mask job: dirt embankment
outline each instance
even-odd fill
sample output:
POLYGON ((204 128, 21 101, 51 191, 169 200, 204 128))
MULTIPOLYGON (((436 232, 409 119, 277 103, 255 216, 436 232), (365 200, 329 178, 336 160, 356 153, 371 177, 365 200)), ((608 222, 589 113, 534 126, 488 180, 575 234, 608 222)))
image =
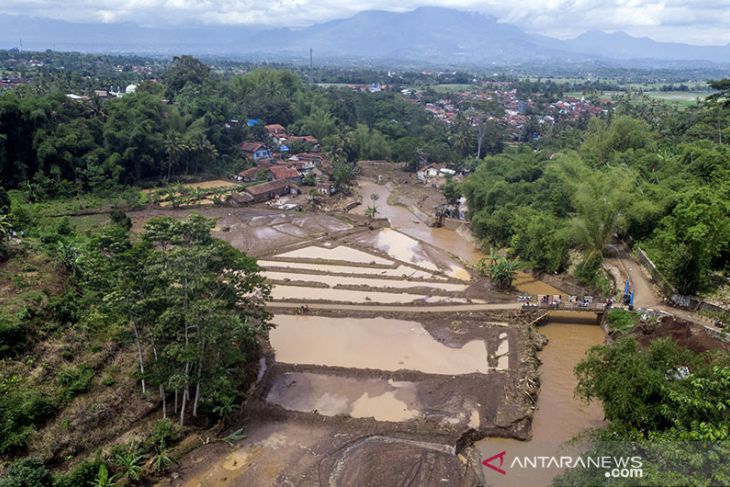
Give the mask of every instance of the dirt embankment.
POLYGON ((631 334, 641 345, 646 346, 653 340, 661 338, 670 338, 676 343, 696 353, 699 353, 711 350, 730 350, 730 344, 722 341, 709 335, 703 327, 697 325, 681 319, 670 316, 666 316, 657 322, 646 321, 635 326, 631 334))

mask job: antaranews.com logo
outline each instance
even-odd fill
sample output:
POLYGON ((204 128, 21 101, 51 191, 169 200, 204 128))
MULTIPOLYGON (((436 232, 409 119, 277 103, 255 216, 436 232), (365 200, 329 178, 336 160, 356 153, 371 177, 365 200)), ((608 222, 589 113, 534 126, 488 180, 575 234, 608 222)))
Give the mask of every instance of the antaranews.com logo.
POLYGON ((508 475, 508 471, 520 469, 560 469, 564 470, 577 468, 588 469, 598 469, 604 472, 605 478, 621 478, 626 479, 643 477, 643 459, 639 456, 588 456, 580 455, 572 456, 568 455, 558 456, 516 456, 512 458, 508 458, 506 450, 504 450, 484 460, 482 464, 486 467, 502 475, 508 475))

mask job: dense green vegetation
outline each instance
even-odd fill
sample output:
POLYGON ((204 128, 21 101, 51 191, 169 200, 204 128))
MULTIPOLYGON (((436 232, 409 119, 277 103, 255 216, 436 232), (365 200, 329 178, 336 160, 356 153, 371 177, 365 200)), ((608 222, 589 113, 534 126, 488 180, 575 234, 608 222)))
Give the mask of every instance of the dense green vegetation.
MULTIPOLYGON (((161 405, 163 418, 170 417, 181 426, 191 423, 201 425, 234 415, 250 381, 254 378, 260 339, 267 337, 269 317, 262 304, 270 291, 254 260, 209 235, 214 222, 195 215, 183 220, 163 216, 149 221, 139 237, 130 234, 131 221, 121 212, 114 212, 106 224, 80 235, 68 218, 56 219, 55 224, 29 226, 26 238, 9 246, 10 258, 0 269, 2 282, 10 284, 0 297, 0 456, 21 455, 29 450, 36 432, 47 425, 79 396, 91 391, 101 395, 106 388, 132 386, 130 404, 139 399, 161 405), (115 356, 137 366, 120 370, 110 363, 115 356), (51 354, 37 345, 57 342, 60 348, 51 354)), ((145 447, 131 446, 136 465, 154 453, 154 443, 145 447)), ((113 475, 120 471, 112 454, 108 463, 113 475)))
POLYGON ((568 139, 562 134, 554 134, 535 143, 535 149, 523 146, 485 159, 460 188, 469 201, 471 218, 476 235, 491 244, 506 247, 537 269, 550 272, 561 272, 570 268, 579 279, 601 289, 604 279, 599 271, 604 247, 616 235, 640 245, 682 294, 693 294, 711 289, 723 275, 727 275, 730 256, 730 151, 726 143, 730 134, 730 111, 721 98, 682 112, 666 106, 619 106, 620 113, 607 119, 593 119, 586 131, 568 139), (570 249, 581 250, 581 259, 571 259, 570 249))
MULTIPOLYGON (((643 463, 643 476, 639 478, 615 479, 611 485, 647 485, 682 486, 726 485, 730 480, 730 468, 725 460, 730 451, 730 355, 725 352, 710 352, 695 354, 666 339, 654 340, 647 348, 640 348, 632 338, 625 337, 610 345, 594 347, 576 368, 579 383, 576 393, 585 400, 598 400, 602 403, 608 425, 592 433, 590 448, 586 455, 641 456, 643 463)), ((603 468, 570 469, 555 480, 554 485, 606 485, 603 468)))
MULTIPOLYGON (((1 60, 34 82, 0 94, 0 282, 4 283, 0 297, 0 455, 4 459, 23 458, 9 465, 0 487, 102 485, 135 481, 147 474, 164 471, 173 460, 169 447, 189 428, 233 418, 255 371, 259 341, 266 337, 269 318, 262 304, 270 292, 253 260, 211 236, 212 222, 196 215, 184 220, 157 217, 135 234, 125 213, 64 217, 92 207, 138 209, 160 193, 141 194, 140 187, 212 175, 226 177, 246 166, 238 145, 245 140, 266 141, 263 125, 246 123, 247 118, 284 125, 291 134, 316 135, 332 168, 332 183, 345 188, 357 173, 356 160, 383 159, 403 162, 414 171, 422 158, 473 171, 462 184, 451 178, 442 189, 450 204, 466 195, 473 231, 486 245, 508 249, 509 260, 494 256, 481 262, 480 271, 502 289, 511 287, 519 262, 545 272, 570 272, 585 284, 605 291, 610 285, 600 266, 614 235, 644 248, 682 294, 706 292, 729 275, 730 253, 730 112, 727 81, 713 85, 719 92, 706 103, 680 111, 663 103, 626 97, 605 117, 552 128, 526 127, 522 146, 505 148, 503 127, 486 116, 501 117, 503 109, 493 103, 464 102, 452 126, 438 121, 419 104, 395 91, 372 93, 305 83, 307 72, 233 65, 218 70, 187 56, 167 61, 45 53, 36 57, 46 65, 26 73, 27 55, 2 53, 1 60), (111 391, 129 398, 130 408, 146 402, 162 412, 144 441, 120 445, 90 457, 105 438, 80 442, 77 450, 43 444, 43 430, 74 432, 74 408, 84 396, 111 391), (65 97, 66 92, 88 93, 109 83, 138 83, 137 91, 116 99, 79 101, 65 97), (43 462, 60 466, 72 460, 78 465, 66 474, 51 476, 43 462), (29 451, 44 461, 27 458, 29 451)), ((610 424, 599 438, 692 440, 727 439, 727 358, 693 357, 661 341, 644 351, 628 340, 594 351, 579 369, 581 397, 603 400, 610 424), (681 366, 690 367, 691 378, 668 381, 665 371, 681 366)), ((596 92, 613 87, 613 82, 547 82, 496 77, 541 105, 557 99, 569 88, 596 92)), ((393 84, 474 83, 471 75, 460 73, 399 75, 393 84)), ((332 82, 372 81, 368 70, 321 70, 314 74, 332 82)), ((628 333, 637 319, 632 313, 613 311, 608 317, 612 328, 628 333)), ((173 206, 188 195, 170 186, 167 197, 173 206)), ((564 480, 581 486, 591 482, 566 476, 564 480)), ((373 199, 367 214, 374 218, 378 211, 373 199)), ((426 88, 425 99, 442 95, 426 88)), ((292 153, 309 149, 292 145, 292 153)))
POLYGON ((293 134, 314 135, 322 141, 324 153, 334 161, 352 162, 361 159, 391 159, 416 163, 419 153, 440 160, 452 160, 455 156, 446 127, 436 121, 420 106, 392 93, 365 93, 336 89, 324 90, 304 83, 294 72, 264 68, 240 75, 223 77, 194 58, 183 56, 175 59, 159 81, 147 81, 140 84, 136 92, 117 99, 101 100, 94 98, 88 103, 67 98, 63 92, 49 88, 38 93, 36 87, 22 86, 0 96, 0 177, 6 189, 17 188, 25 190, 33 200, 41 200, 87 192, 110 192, 120 186, 204 174, 228 175, 244 166, 238 144, 244 140, 266 141, 266 133, 262 126, 247 127, 245 119, 259 119, 263 122, 283 124, 293 134))

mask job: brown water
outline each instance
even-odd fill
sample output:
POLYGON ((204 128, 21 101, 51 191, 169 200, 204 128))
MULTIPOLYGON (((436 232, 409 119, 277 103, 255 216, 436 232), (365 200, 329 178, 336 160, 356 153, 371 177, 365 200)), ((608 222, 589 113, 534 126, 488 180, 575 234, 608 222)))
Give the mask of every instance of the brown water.
POLYGON ((258 263, 262 268, 286 268, 326 272, 332 274, 377 275, 392 277, 420 278, 429 279, 446 279, 424 271, 422 271, 408 266, 402 265, 394 269, 390 268, 385 268, 358 266, 335 265, 316 263, 289 262, 265 260, 259 260, 258 263))
MULTIPOLYGON (((438 248, 457 256, 467 263, 474 263, 484 255, 469 241, 456 232, 443 228, 431 228, 422 222, 405 207, 401 206, 392 206, 387 203, 391 191, 385 186, 369 181, 364 180, 359 183, 364 202, 370 202, 370 194, 377 194, 379 198, 376 204, 379 216, 388 219, 392 228, 415 238, 426 242, 438 248)), ((352 211, 363 214, 367 205, 363 204, 352 211)))
MULTIPOLYGON (((277 301, 285 300, 308 301, 326 301, 350 303, 364 303, 405 304, 420 301, 431 304, 444 303, 462 304, 467 303, 467 298, 435 295, 431 296, 401 292, 362 291, 343 289, 337 289, 313 287, 277 285, 272 286, 271 297, 277 301)), ((471 299, 471 303, 483 303, 483 300, 471 299)))
MULTIPOLYGON (((435 340, 418 322, 381 318, 332 318, 313 316, 275 315, 273 321, 276 326, 270 333, 270 340, 278 362, 294 364, 307 364, 384 370, 388 371, 413 370, 434 374, 452 375, 489 372, 487 344, 482 340, 471 340, 459 348, 451 348, 435 340)), ((496 349, 501 343, 492 345, 496 349)))
POLYGON ((343 246, 328 248, 317 246, 309 246, 302 248, 276 255, 277 258, 292 258, 318 260, 325 260, 340 261, 367 264, 373 264, 389 266, 395 263, 391 260, 385 259, 363 251, 343 246))
POLYGON ((446 283, 419 281, 411 281, 395 279, 383 279, 363 277, 338 276, 319 274, 308 274, 288 272, 264 271, 262 274, 270 280, 281 281, 289 280, 293 282, 315 282, 325 284, 330 287, 336 287, 337 285, 358 286, 369 286, 375 288, 387 288, 406 289, 416 287, 438 289, 451 292, 464 292, 468 287, 464 284, 446 283))
MULTIPOLYGON (((540 369, 541 386, 532 428, 533 438, 528 442, 507 439, 489 438, 477 442, 476 446, 482 458, 487 458, 502 451, 506 451, 505 466, 509 464, 515 456, 542 456, 557 455, 561 451, 559 446, 588 428, 602 425, 603 412, 599 404, 587 405, 575 398, 573 393, 577 382, 573 369, 591 346, 604 343, 604 335, 600 327, 591 325, 550 323, 539 330, 550 339, 549 343, 540 354, 542 365, 540 369)), ((559 473, 559 470, 535 470, 506 469, 508 474, 504 476, 484 466, 483 470, 488 485, 524 487, 549 485, 552 478, 559 473)))
POLYGON ((280 405, 286 409, 304 412, 315 412, 327 416, 346 415, 356 418, 365 418, 372 417, 379 421, 398 422, 406 421, 422 415, 417 398, 416 384, 412 382, 370 378, 366 379, 336 376, 303 372, 289 372, 278 377, 267 396, 267 402, 280 405))
MULTIPOLYGON (((604 335, 601 327, 590 325, 552 323, 540 329, 551 341, 540 354, 542 364, 540 368, 541 384, 540 393, 532 427, 533 438, 530 442, 502 439, 485 439, 476 444, 483 458, 487 458, 503 450, 507 451, 506 463, 517 454, 524 455, 549 455, 559 450, 559 445, 585 430, 601 424, 603 415, 600 405, 594 404, 587 406, 575 399, 573 393, 577 380, 572 370, 582 358, 590 347, 604 343, 604 335)), ((379 195, 378 211, 380 215, 389 219, 393 228, 456 255, 466 262, 474 263, 484 256, 470 241, 457 233, 443 228, 429 228, 403 207, 386 205, 390 192, 387 187, 363 180, 361 187, 364 201, 369 201, 369 195, 374 193, 379 195)), ((558 471, 510 471, 506 477, 484 467, 484 474, 489 485, 526 487, 548 485, 558 471)), ((519 290, 531 294, 561 294, 559 290, 521 271, 514 286, 519 290)))

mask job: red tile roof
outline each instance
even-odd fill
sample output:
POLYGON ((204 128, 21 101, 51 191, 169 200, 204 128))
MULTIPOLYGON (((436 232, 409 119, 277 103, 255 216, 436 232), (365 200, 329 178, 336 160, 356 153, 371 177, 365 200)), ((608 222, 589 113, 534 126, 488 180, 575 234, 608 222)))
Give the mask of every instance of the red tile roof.
POLYGON ((281 180, 293 178, 298 178, 300 175, 298 171, 293 167, 279 166, 273 166, 268 169, 273 175, 275 180, 281 180))
POLYGON ((255 152, 263 147, 265 148, 265 144, 258 142, 244 142, 240 144, 241 149, 246 152, 251 152, 251 153, 255 152))
POLYGON ((286 128, 279 124, 269 124, 271 125, 266 125, 265 128, 269 134, 269 135, 273 135, 286 134, 286 128))

